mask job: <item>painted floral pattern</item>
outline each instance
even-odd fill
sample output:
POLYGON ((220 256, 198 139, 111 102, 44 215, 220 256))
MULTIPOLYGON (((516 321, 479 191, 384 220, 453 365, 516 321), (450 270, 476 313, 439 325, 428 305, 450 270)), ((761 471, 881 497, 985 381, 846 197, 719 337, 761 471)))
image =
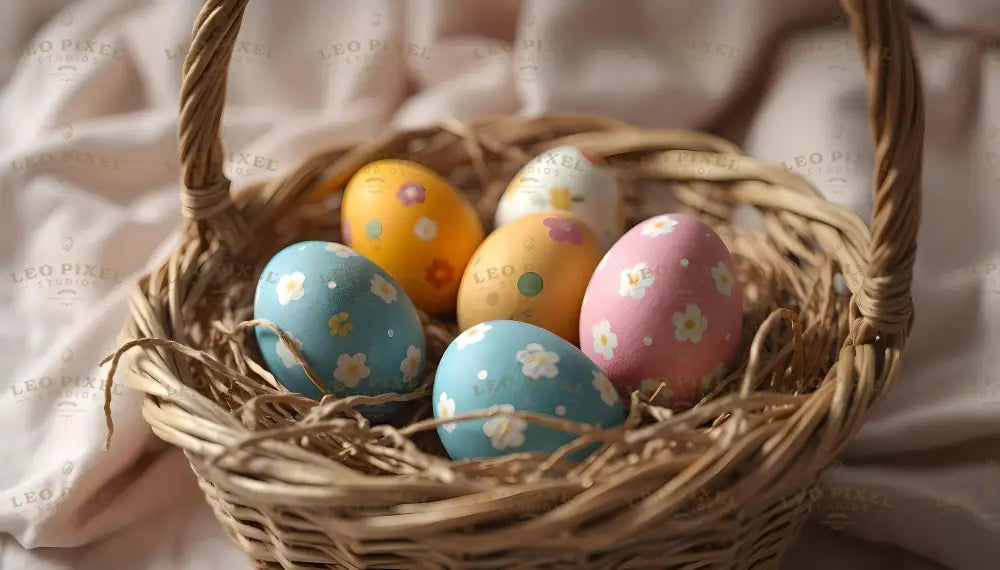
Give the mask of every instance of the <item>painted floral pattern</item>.
POLYGON ((554 352, 546 350, 542 345, 535 343, 530 343, 525 348, 516 353, 516 359, 522 366, 522 372, 525 376, 535 379, 542 377, 551 378, 555 378, 558 373, 558 363, 560 359, 559 355, 554 352))
POLYGON ((455 277, 455 269, 449 264, 447 260, 439 258, 434 258, 425 273, 425 280, 436 289, 441 289, 454 281, 455 277))
POLYGON ((699 343, 705 330, 708 328, 708 320, 702 313, 700 307, 695 304, 688 304, 683 312, 675 312, 672 319, 675 330, 675 338, 679 341, 689 341, 693 343, 699 343))
POLYGON ((353 321, 352 323, 347 312, 338 312, 329 319, 328 324, 331 336, 338 336, 342 338, 347 336, 354 327, 353 321))
POLYGON ((574 221, 563 218, 550 217, 543 220, 543 224, 550 229, 549 233, 549 237, 557 242, 568 242, 577 245, 581 244, 584 236, 583 231, 574 221))
POLYGON ((296 271, 290 274, 282 275, 279 279, 276 289, 279 304, 284 306, 293 301, 299 300, 303 297, 305 292, 304 287, 305 275, 301 272, 296 271))
POLYGON ((406 182, 400 186, 396 194, 397 199, 405 206, 411 206, 418 203, 425 203, 426 191, 424 186, 416 182, 406 182))
MULTIPOLYGON (((275 345, 275 352, 285 366, 289 368, 298 365, 298 363, 293 353, 281 338, 279 337, 275 345)), ((302 341, 289 334, 288 336, 290 337, 297 350, 301 353, 303 346, 302 341)))
MULTIPOLYGON (((525 442, 524 432, 528 423, 520 418, 499 416, 490 418, 483 425, 483 432, 491 441, 492 446, 498 450, 514 448, 520 448, 525 442)), ((507 413, 515 413, 515 408, 509 404, 504 404, 497 407, 507 413)))
POLYGON ((650 237, 656 237, 672 232, 679 222, 671 218, 667 215, 661 215, 652 218, 643 224, 641 231, 642 235, 650 237))
POLYGON ((395 287, 381 275, 375 274, 372 278, 370 291, 381 299, 386 303, 391 303, 398 300, 398 293, 395 287))
POLYGON ((406 356, 402 361, 399 368, 406 378, 413 378, 417 376, 420 368, 421 356, 420 351, 417 347, 410 345, 407 350, 406 356))
POLYGON ((600 394, 602 400, 607 406, 612 406, 620 400, 614 386, 606 375, 602 371, 592 371, 593 378, 592 385, 600 394))
POLYGON ((339 243, 331 242, 326 245, 326 250, 332 252, 343 259, 360 255, 356 251, 349 247, 339 243))
POLYGON ((337 366, 333 374, 334 378, 346 386, 354 388, 358 386, 360 381, 370 375, 370 369, 366 364, 366 356, 363 352, 351 355, 347 354, 341 354, 337 360, 337 366))
POLYGON ((416 222, 414 226, 413 231, 417 238, 422 241, 427 242, 434 240, 437 234, 438 228, 436 222, 428 217, 422 216, 416 222))
POLYGON ((728 296, 731 294, 733 279, 731 273, 724 263, 720 261, 716 266, 711 268, 710 272, 715 283, 716 290, 721 294, 728 296))
POLYGON ((613 358, 614 350, 618 343, 618 339, 616 334, 612 332, 610 324, 606 319, 592 327, 594 351, 609 360, 613 358))
POLYGON ((461 350, 470 345, 475 344, 483 340, 487 331, 491 330, 493 326, 483 323, 472 326, 457 337, 457 349, 461 350))
MULTIPOLYGON (((438 418, 445 418, 454 417, 456 409, 456 404, 454 399, 448 397, 447 393, 443 392, 439 395, 437 406, 438 418)), ((457 426, 453 421, 448 423, 442 424, 444 430, 450 433, 454 431, 457 426)))
POLYGON ((618 293, 622 296, 629 296, 635 299, 640 299, 644 297, 646 289, 653 285, 655 279, 647 264, 643 262, 638 262, 634 267, 624 269, 621 274, 618 293))

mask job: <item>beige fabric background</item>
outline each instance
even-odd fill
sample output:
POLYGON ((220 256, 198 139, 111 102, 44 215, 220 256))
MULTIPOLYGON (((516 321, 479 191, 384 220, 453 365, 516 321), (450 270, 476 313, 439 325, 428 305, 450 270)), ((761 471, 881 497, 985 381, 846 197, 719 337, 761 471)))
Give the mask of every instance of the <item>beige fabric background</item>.
MULTIPOLYGON (((0 569, 248 569, 248 563, 220 532, 203 501, 182 455, 161 445, 138 415, 138 395, 116 388, 113 406, 117 429, 111 452, 102 453, 101 374, 94 362, 111 350, 124 313, 128 282, 168 252, 178 225, 176 127, 180 66, 198 3, 190 0, 0 0, 0 297, 3 309, 0 325, 0 510, 0 569)), ((830 199, 869 214, 872 152, 866 121, 864 74, 850 34, 827 0, 445 1, 252 0, 234 57, 223 136, 229 155, 225 169, 238 184, 277 173, 327 145, 446 118, 498 113, 588 112, 611 115, 643 126, 709 129, 735 139, 754 155, 808 176, 830 199)), ((996 349, 1000 335, 1000 6, 996 0, 913 1, 923 16, 915 31, 925 78, 928 113, 924 215, 914 293, 919 312, 902 379, 839 463, 824 476, 824 498, 788 568, 995 568, 1000 551, 1000 362, 996 349)))

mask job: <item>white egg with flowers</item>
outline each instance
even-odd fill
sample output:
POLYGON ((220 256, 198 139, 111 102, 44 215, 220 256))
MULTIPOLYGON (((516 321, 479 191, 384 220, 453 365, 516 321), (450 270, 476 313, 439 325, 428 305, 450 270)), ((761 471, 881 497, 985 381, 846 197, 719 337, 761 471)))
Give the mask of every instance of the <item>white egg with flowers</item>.
POLYGON ((625 223, 624 206, 617 181, 612 171, 599 165, 576 146, 561 146, 546 151, 529 161, 516 175, 508 186, 497 207, 495 222, 497 228, 530 214, 553 211, 564 211, 572 214, 584 222, 595 235, 605 252, 623 234, 625 223))

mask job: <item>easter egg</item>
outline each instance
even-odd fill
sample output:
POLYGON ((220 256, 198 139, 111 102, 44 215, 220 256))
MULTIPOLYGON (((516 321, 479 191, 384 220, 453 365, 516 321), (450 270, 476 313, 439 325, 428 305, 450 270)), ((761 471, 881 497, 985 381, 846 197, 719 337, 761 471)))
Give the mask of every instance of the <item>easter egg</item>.
POLYGON ((462 272, 472 254, 484 237, 483 227, 475 210, 445 179, 421 165, 401 160, 382 160, 365 165, 347 184, 341 205, 342 227, 346 243, 382 267, 401 284, 417 308, 434 313, 449 313, 454 311, 458 289, 462 272))
MULTIPOLYGON (((345 245, 318 241, 309 241, 291 245, 277 253, 266 265, 257 284, 254 302, 254 318, 267 320, 287 334, 328 392, 338 397, 410 392, 418 386, 424 363, 425 338, 417 311, 399 284, 376 264, 345 245)), ((262 360, 278 381, 292 392, 318 399, 324 394, 309 378, 289 348, 270 327, 259 325, 254 328, 262 360)), ((371 419, 381 419, 391 414, 398 405, 362 406, 358 409, 371 419)))
POLYGON ((709 387, 725 370, 738 348, 741 333, 743 305, 739 283, 733 279, 733 262, 730 252, 719 236, 706 224, 689 215, 672 214, 653 217, 632 228, 606 254, 591 278, 581 312, 579 327, 583 351, 599 365, 623 393, 645 387, 660 386, 659 399, 674 408, 693 404, 700 389, 709 387))
POLYGON ((536 213, 522 218, 492 232, 475 253, 462 278, 459 292, 457 318, 459 327, 463 330, 483 321, 502 319, 522 321, 542 327, 573 343, 577 341, 580 305, 590 276, 600 259, 601 251, 594 236, 584 223, 564 212, 536 213))
POLYGON ((501 227, 528 214, 551 211, 564 211, 572 214, 586 223, 594 233, 604 252, 623 234, 625 224, 624 207, 617 181, 611 171, 597 166, 577 148, 572 146, 561 146, 544 152, 527 163, 517 174, 507 188, 498 205, 495 218, 495 227, 501 227))
MULTIPOLYGON (((498 320, 478 324, 459 335, 447 348, 437 369, 433 390, 434 416, 439 419, 494 407, 508 411, 531 412, 607 428, 621 424, 627 415, 616 390, 604 373, 577 348, 550 332, 536 326, 516 321, 498 320)), ((438 433, 448 453, 453 459, 486 458, 521 452, 552 453, 578 435, 508 416, 497 416, 492 418, 449 422, 438 427, 438 433)))

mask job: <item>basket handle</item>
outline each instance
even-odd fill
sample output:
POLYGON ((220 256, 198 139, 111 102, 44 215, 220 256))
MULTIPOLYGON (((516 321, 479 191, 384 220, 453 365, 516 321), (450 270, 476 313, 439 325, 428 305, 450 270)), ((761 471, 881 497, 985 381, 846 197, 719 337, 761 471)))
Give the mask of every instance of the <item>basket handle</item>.
POLYGON ((912 45, 906 8, 903 0, 841 0, 860 48, 868 75, 868 97, 869 121, 874 143, 874 194, 870 248, 862 286, 856 291, 852 301, 852 335, 858 344, 871 342, 878 333, 907 337, 914 316, 911 290, 922 201, 922 172, 925 116, 922 84, 912 45))
MULTIPOLYGON (((877 333, 906 335, 913 320, 913 307, 910 293, 921 204, 922 149, 924 134, 923 94, 911 44, 908 20, 903 0, 841 0, 860 48, 869 77, 869 117, 875 149, 874 202, 870 249, 863 284, 854 296, 852 334, 857 342, 870 342, 877 333)), ((206 0, 194 25, 193 40, 184 62, 180 101, 179 140, 182 176, 181 201, 183 214, 202 231, 209 226, 228 244, 237 243, 246 227, 240 212, 234 207, 230 195, 230 181, 222 171, 223 155, 219 134, 229 62, 248 0, 206 0)))

